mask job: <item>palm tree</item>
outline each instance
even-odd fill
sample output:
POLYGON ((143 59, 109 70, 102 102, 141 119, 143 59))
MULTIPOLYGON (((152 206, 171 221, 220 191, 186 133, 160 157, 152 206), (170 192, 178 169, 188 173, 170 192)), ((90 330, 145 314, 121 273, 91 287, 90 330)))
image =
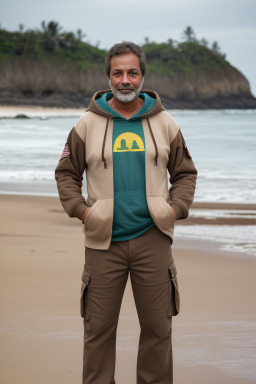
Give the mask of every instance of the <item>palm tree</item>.
POLYGON ((51 36, 56 37, 57 37, 62 29, 62 27, 58 24, 60 23, 53 21, 51 21, 49 22, 47 27, 49 32, 50 32, 51 36))
POLYGON ((58 22, 52 21, 48 22, 47 26, 45 21, 42 21, 41 24, 43 31, 43 33, 48 33, 51 35, 49 36, 55 37, 59 35, 59 33, 62 29, 58 22))
POLYGON ((82 39, 86 37, 86 34, 83 33, 82 29, 77 29, 77 31, 76 35, 78 40, 81 41, 82 41, 82 39))
POLYGON ((183 37, 187 42, 191 42, 196 41, 196 38, 195 33, 192 27, 191 26, 188 26, 184 29, 183 33, 183 37))
POLYGON ((217 41, 214 41, 212 45, 212 51, 217 54, 220 54, 220 49, 219 45, 217 41))
POLYGON ((45 23, 45 21, 42 21, 41 24, 43 31, 44 38, 45 42, 45 46, 47 50, 51 51, 55 50, 59 48, 60 36, 60 32, 62 29, 58 22, 52 21, 48 22, 48 24, 45 23))
POLYGON ((19 25, 19 32, 22 33, 23 33, 25 27, 22 23, 20 24, 19 25))

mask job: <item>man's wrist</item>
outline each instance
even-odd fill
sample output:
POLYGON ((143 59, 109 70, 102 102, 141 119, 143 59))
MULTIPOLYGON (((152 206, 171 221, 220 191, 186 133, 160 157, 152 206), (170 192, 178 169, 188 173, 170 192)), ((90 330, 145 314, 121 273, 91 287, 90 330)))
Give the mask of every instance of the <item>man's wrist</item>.
POLYGON ((174 203, 173 204, 172 202, 171 207, 175 213, 176 214, 175 219, 178 220, 184 218, 184 213, 181 207, 178 205, 174 203))
POLYGON ((89 210, 90 210, 90 207, 88 207, 84 213, 82 217, 82 223, 84 224, 86 216, 87 215, 89 210))
POLYGON ((174 219, 175 221, 177 216, 175 211, 173 207, 171 206, 172 211, 173 213, 174 219))

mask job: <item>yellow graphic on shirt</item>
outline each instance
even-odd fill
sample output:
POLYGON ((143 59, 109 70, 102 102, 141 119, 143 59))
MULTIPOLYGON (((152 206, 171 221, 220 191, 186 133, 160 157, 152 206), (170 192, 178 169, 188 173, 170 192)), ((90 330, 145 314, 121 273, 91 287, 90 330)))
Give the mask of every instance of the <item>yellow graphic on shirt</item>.
POLYGON ((143 141, 140 136, 131 132, 125 132, 117 137, 114 144, 114 148, 113 151, 115 152, 136 151, 145 151, 144 145, 143 141))

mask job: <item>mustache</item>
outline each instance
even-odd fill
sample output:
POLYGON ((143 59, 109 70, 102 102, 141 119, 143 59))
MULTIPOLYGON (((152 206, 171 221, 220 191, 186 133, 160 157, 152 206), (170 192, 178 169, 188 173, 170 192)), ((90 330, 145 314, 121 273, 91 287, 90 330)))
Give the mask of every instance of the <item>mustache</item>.
POLYGON ((121 85, 116 88, 118 90, 124 89, 129 90, 135 90, 135 88, 129 85, 121 85))

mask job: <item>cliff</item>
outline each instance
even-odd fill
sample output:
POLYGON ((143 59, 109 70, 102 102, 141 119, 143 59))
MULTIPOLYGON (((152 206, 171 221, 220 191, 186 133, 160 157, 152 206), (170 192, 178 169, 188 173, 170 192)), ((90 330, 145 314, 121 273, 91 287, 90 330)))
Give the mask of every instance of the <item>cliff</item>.
MULTIPOLYGON (((108 88, 108 82, 103 70, 90 68, 86 73, 74 64, 67 68, 57 61, 49 62, 33 59, 10 59, 0 62, 0 105, 35 105, 65 107, 82 107, 87 105, 92 94, 98 90, 108 88)), ((222 69, 214 70, 202 68, 197 68, 191 74, 183 71, 176 71, 171 75, 147 72, 143 89, 153 89, 158 92, 166 108, 256 108, 256 100, 251 94, 248 80, 237 70, 229 65, 222 69)))
MULTIPOLYGON (((82 41, 82 33, 79 29, 77 36, 72 32, 60 32, 61 28, 57 22, 52 21, 47 24, 42 21, 42 30, 31 30, 15 32, 10 32, 0 28, 0 104, 19 105, 35 105, 65 107, 84 107, 88 104, 93 93, 98 90, 108 88, 108 81, 104 72, 104 62, 106 51, 82 41)), ((206 40, 196 40, 192 27, 187 27, 185 31, 185 41, 180 43, 171 39, 164 43, 155 43, 146 39, 142 47, 146 55, 148 67, 148 72, 145 78, 144 89, 152 89, 158 92, 166 108, 256 108, 256 99, 252 96, 247 79, 226 60, 215 41, 210 49, 206 40)))
POLYGON ((171 77, 167 75, 155 75, 149 73, 145 85, 150 88, 157 90, 161 96, 162 100, 171 108, 205 109, 238 108, 256 108, 256 99, 252 96, 249 83, 242 73, 230 65, 220 70, 213 70, 202 68, 198 68, 194 69, 193 73, 185 73, 179 70, 171 77))

